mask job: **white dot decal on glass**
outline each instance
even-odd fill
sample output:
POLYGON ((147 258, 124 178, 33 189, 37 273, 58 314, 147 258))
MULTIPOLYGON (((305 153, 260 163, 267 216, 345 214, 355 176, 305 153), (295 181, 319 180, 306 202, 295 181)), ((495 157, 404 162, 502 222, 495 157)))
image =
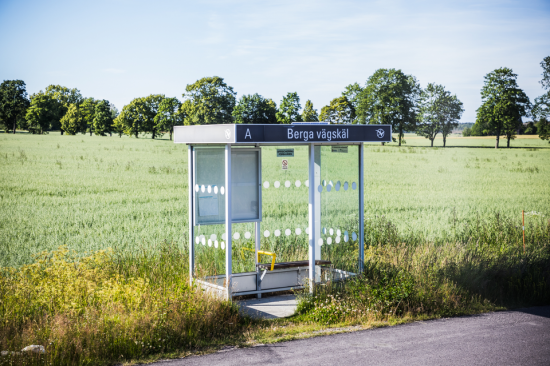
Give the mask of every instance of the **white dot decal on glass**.
POLYGON ((221 237, 223 239, 221 240, 226 240, 226 233, 223 233, 221 237))
POLYGON ((341 239, 340 236, 337 236, 335 240, 335 243, 338 243, 336 244, 340 243, 341 239))
POLYGON ((339 230, 338 228, 336 232, 337 236, 341 236, 341 233, 340 228, 339 230))
POLYGON ((355 190, 356 190, 357 186, 356 182, 353 182, 352 185, 352 189, 355 190))
POLYGON ((216 239, 214 242, 214 247, 217 248, 218 248, 219 244, 219 243, 216 239))
POLYGON ((354 231, 352 234, 352 239, 353 241, 357 240, 357 235, 354 231))
POLYGON ((349 186, 347 181, 345 182, 343 188, 344 186, 344 191, 347 191, 349 186))
POLYGON ((348 236, 348 231, 344 231, 344 235, 347 236, 348 236))
POLYGON ((321 193, 323 189, 323 187, 324 186, 320 185, 318 187, 318 192, 321 193))
POLYGON ((216 186, 214 186, 214 193, 217 194, 218 194, 218 187, 216 186))
POLYGON ((267 187, 268 189, 270 185, 268 181, 265 181, 263 185, 263 187, 267 189, 267 187))
POLYGON ((347 242, 349 241, 349 235, 346 233, 344 236, 344 241, 347 242))
POLYGON ((296 180, 295 185, 298 189, 301 185, 301 181, 300 180, 296 180))
POLYGON ((326 180, 323 180, 322 183, 323 186, 326 186, 327 184, 326 180))
POLYGON ((208 184, 207 191, 209 193, 213 192, 212 191, 212 187, 209 185, 208 184))
POLYGON ((274 183, 274 187, 277 188, 281 187, 280 186, 280 182, 279 181, 275 181, 274 183))
POLYGON ((309 234, 309 228, 308 226, 305 230, 306 234, 310 235, 309 234))
POLYGON ((274 235, 277 237, 279 237, 281 235, 281 231, 277 229, 277 230, 274 231, 274 235))
POLYGON ((201 192, 204 193, 206 188, 205 189, 205 185, 202 185, 201 188, 201 192))
POLYGON ((225 244, 222 240, 221 245, 221 249, 224 250, 225 250, 225 244))
POLYGON ((308 187, 309 187, 309 180, 306 180, 305 182, 305 186, 308 187))
POLYGON ((201 238, 201 242, 203 246, 206 244, 206 240, 204 236, 201 238))
POLYGON ((332 187, 333 185, 334 187, 334 184, 331 179, 328 184, 332 187))
POLYGON ((225 192, 225 191, 224 187, 223 185, 220 189, 220 192, 223 196, 225 192))
POLYGON ((339 181, 338 180, 335 187, 336 191, 339 191, 341 187, 341 182, 339 181))
POLYGON ((301 228, 296 228, 295 230, 295 234, 297 235, 301 235, 302 231, 301 228))
POLYGON ((240 239, 240 235, 237 231, 235 234, 234 232, 233 238, 236 240, 240 239))
POLYGON ((214 241, 215 240, 217 239, 217 235, 215 234, 211 234, 210 239, 214 241))
POLYGON ((332 239, 333 238, 329 237, 327 239, 327 244, 330 245, 332 244, 332 239))
POLYGON ((245 232, 244 236, 246 239, 250 239, 251 235, 251 233, 249 232, 245 232))
POLYGON ((270 232, 267 230, 265 230, 264 233, 264 237, 266 237, 266 238, 270 236, 270 232))
POLYGON ((287 180, 286 182, 285 180, 285 186, 286 188, 290 188, 291 184, 291 182, 287 180))
POLYGON ((197 236, 195 239, 195 243, 198 244, 199 244, 200 238, 197 236))
POLYGON ((329 184, 326 188, 328 193, 329 192, 330 192, 332 188, 329 184))
POLYGON ((332 236, 334 233, 334 231, 331 227, 329 230, 329 234, 332 236))
POLYGON ((211 247, 212 247, 212 243, 213 244, 211 239, 209 239, 208 242, 208 246, 211 247))
POLYGON ((288 236, 291 234, 291 230, 290 229, 286 229, 285 231, 285 235, 288 236))
POLYGON ((322 231, 323 234, 326 234, 327 230, 326 228, 323 228, 322 231))
POLYGON ((319 238, 318 241, 319 246, 322 246, 323 244, 323 239, 321 238, 319 238))
POLYGON ((198 192, 199 192, 199 186, 197 183, 195 186, 195 191, 198 192))

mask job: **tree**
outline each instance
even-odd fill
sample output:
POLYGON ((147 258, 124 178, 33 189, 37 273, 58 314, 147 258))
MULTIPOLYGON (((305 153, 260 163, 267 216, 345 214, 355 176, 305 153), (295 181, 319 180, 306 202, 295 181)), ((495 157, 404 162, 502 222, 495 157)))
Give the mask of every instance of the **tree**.
POLYGON ((338 124, 350 124, 356 119, 356 114, 355 109, 346 96, 342 96, 333 99, 328 106, 324 106, 321 111, 319 118, 323 121, 327 121, 331 123, 338 124))
POLYGON ((301 122, 302 120, 301 116, 299 112, 301 108, 300 99, 297 92, 289 92, 281 101, 279 108, 276 114, 277 122, 283 124, 290 124, 293 122, 301 122))
POLYGON ((235 123, 273 124, 277 122, 276 115, 276 109, 273 102, 256 93, 252 95, 243 95, 234 108, 232 113, 235 123))
POLYGON ((485 84, 481 90, 482 104, 477 111, 476 123, 485 124, 487 132, 492 132, 496 134, 496 141, 495 148, 498 148, 500 135, 505 134, 507 138, 507 147, 510 147, 510 140, 515 138, 515 133, 522 124, 521 117, 527 116, 530 106, 529 98, 518 86, 516 81, 517 77, 510 68, 501 68, 488 73, 485 77, 485 84))
POLYGON ((429 83, 425 89, 421 93, 419 101, 419 108, 417 118, 420 123, 417 127, 416 131, 417 135, 423 136, 431 141, 431 147, 433 147, 434 140, 436 136, 441 130, 443 103, 446 94, 443 86, 432 83, 429 83))
POLYGON ((82 114, 78 105, 74 104, 70 104, 66 113, 60 120, 61 128, 69 135, 74 135, 77 133, 82 131, 83 122, 83 118, 82 114))
POLYGON ((92 125, 93 127, 94 134, 101 136, 105 136, 106 132, 111 133, 113 126, 113 120, 109 101, 106 100, 96 101, 95 107, 94 116, 92 125))
POLYGON ((49 85, 45 90, 44 94, 50 96, 54 102, 53 102, 51 107, 52 119, 49 128, 53 130, 61 129, 61 134, 63 134, 63 130, 61 128, 60 120, 65 114, 71 104, 80 105, 84 99, 77 88, 70 89, 59 85, 49 85))
POLYGON ((138 111, 138 106, 141 98, 135 98, 127 105, 125 105, 120 113, 117 117, 114 122, 115 128, 119 133, 121 137, 121 132, 129 135, 133 135, 138 139, 138 133, 142 130, 141 126, 143 122, 140 115, 138 111))
POLYGON ((184 125, 207 124, 221 124, 233 122, 232 112, 236 101, 235 97, 236 93, 234 92, 232 87, 227 85, 221 77, 215 76, 213 77, 206 77, 199 80, 192 84, 186 86, 186 93, 183 94, 184 100, 181 110, 185 116, 184 125))
POLYGON ((444 101, 443 108, 443 119, 441 125, 441 131, 443 138, 443 146, 446 147, 446 139, 449 134, 459 125, 459 121, 464 111, 463 104, 457 97, 455 94, 451 96, 449 92, 444 101))
POLYGON ((4 126, 6 133, 11 127, 13 130, 14 135, 17 127, 17 121, 20 116, 24 116, 29 105, 30 104, 26 90, 26 85, 24 81, 20 80, 4 80, 0 86, 0 121, 4 126))
POLYGON ((182 124, 183 122, 182 114, 179 111, 181 106, 181 102, 176 98, 173 98, 164 98, 159 105, 158 111, 154 119, 155 126, 157 131, 169 131, 170 139, 171 141, 172 139, 173 130, 174 126, 182 124))
POLYGON ((152 133, 152 139, 156 139, 155 138, 159 132, 154 119, 158 112, 161 103, 166 97, 162 94, 152 94, 148 96, 143 98, 139 98, 138 108, 138 112, 142 121, 141 128, 141 132, 148 132, 152 133))
POLYGON ((413 76, 404 74, 401 70, 391 69, 378 69, 367 81, 366 85, 359 97, 358 107, 356 111, 359 123, 380 124, 391 124, 393 130, 398 132, 399 142, 400 147, 405 131, 414 131, 416 128, 416 113, 417 101, 421 90, 417 81, 413 76))
POLYGON ((344 95, 353 106, 356 111, 357 109, 359 104, 360 96, 363 90, 363 89, 358 83, 354 83, 347 86, 342 94, 343 97, 344 95))
POLYGON ((542 80, 540 81, 539 82, 545 90, 550 89, 550 56, 546 56, 540 64, 543 69, 542 80))
POLYGON ((90 97, 85 99, 84 99, 80 106, 80 111, 82 118, 83 128, 79 132, 86 133, 88 131, 91 137, 94 130, 94 122, 96 105, 100 101, 96 101, 94 98, 90 97))
POLYGON ((535 121, 537 121, 536 130, 542 140, 548 140, 550 135, 550 128, 549 124, 550 118, 550 56, 546 56, 541 63, 541 67, 543 68, 543 77, 540 83, 544 89, 549 91, 539 97, 535 98, 535 103, 532 109, 532 114, 535 121))
POLYGON ((314 122, 319 121, 319 116, 318 118, 317 110, 313 108, 313 104, 311 100, 307 100, 303 111, 301 115, 302 121, 307 122, 314 122))
POLYGON ((50 128, 52 119, 57 118, 57 110, 56 101, 51 96, 47 95, 41 91, 32 95, 30 99, 30 107, 27 109, 26 118, 28 125, 29 132, 35 133, 39 132, 41 135, 46 130, 50 128))

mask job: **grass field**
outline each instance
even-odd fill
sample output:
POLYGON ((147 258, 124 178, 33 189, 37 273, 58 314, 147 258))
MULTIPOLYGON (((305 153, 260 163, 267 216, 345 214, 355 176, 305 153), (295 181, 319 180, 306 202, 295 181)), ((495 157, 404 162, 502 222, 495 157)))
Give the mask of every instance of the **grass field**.
MULTIPOLYGON (((182 356, 215 349, 228 344, 250 345, 306 337, 327 326, 354 325, 365 327, 550 303, 550 150, 548 144, 535 139, 517 139, 511 149, 476 148, 483 143, 492 146, 492 139, 458 138, 448 140, 449 145, 471 147, 428 148, 428 141, 408 135, 406 147, 370 145, 365 146, 365 272, 343 286, 329 283, 318 288, 314 296, 300 294, 299 314, 292 318, 270 322, 240 317, 231 302, 215 300, 188 283, 186 147, 162 140, 85 136, 50 135, 0 135, 0 320, 0 350, 14 352, 0 358, 0 365, 107 365, 182 356), (45 345, 46 354, 29 356, 16 353, 28 344, 45 345), (521 209, 533 213, 526 216, 526 251, 522 249, 521 209)), ((262 236, 262 248, 275 251, 279 260, 307 258, 305 228, 307 224, 306 148, 296 148, 288 171, 283 173, 274 148, 262 149, 263 180, 271 183, 264 191, 262 231, 269 230, 269 237, 262 236), (291 235, 274 236, 276 230, 292 230, 291 235), (273 188, 277 180, 283 187, 273 188)), ((322 226, 328 228, 322 255, 344 266, 354 262, 359 243, 352 239, 338 243, 330 230, 357 231, 357 189, 325 191, 322 195, 322 226)), ((323 180, 351 184, 357 181, 357 146, 345 154, 322 150, 323 180)), ((251 243, 243 239, 253 228, 251 224, 238 224, 232 229, 242 237, 234 242, 234 271, 251 270, 252 257, 240 255, 240 248, 251 243)), ((224 253, 220 248, 198 245, 198 259, 221 273, 224 253)), ((201 227, 199 234, 221 236, 221 225, 201 227)))
MULTIPOLYGON (((66 136, 53 133, 47 135, 0 135, 0 160, 3 168, 0 177, 0 266, 28 264, 36 252, 55 249, 62 245, 81 253, 110 247, 119 250, 134 250, 154 247, 165 241, 184 246, 187 240, 187 146, 174 144, 167 140, 136 139, 126 137, 66 136)), ((550 215, 550 147, 546 142, 531 138, 521 138, 513 141, 514 149, 460 148, 451 146, 470 146, 494 143, 488 138, 449 138, 449 148, 429 148, 427 139, 406 135, 407 145, 399 148, 392 144, 386 146, 370 145, 365 146, 365 218, 384 216, 395 224, 401 232, 420 231, 433 238, 448 235, 457 222, 469 222, 497 213, 520 220, 521 209, 550 215)), ((274 148, 263 148, 263 180, 272 183, 263 193, 264 205, 262 229, 272 233, 261 245, 266 249, 273 249, 285 236, 276 239, 273 233, 277 229, 291 229, 293 235, 286 239, 305 251, 305 228, 307 224, 306 149, 298 147, 294 158, 289 159, 290 170, 283 174, 274 148), (295 237, 295 228, 302 228, 302 237, 295 237), (283 186, 277 190, 272 185, 278 179, 283 186), (283 188, 286 180, 292 183, 291 188, 283 188), (294 186, 296 180, 303 182, 299 189, 294 186)), ((356 230, 357 191, 323 193, 323 226, 351 233, 356 230)), ((323 178, 328 181, 357 181, 355 147, 350 147, 349 154, 333 154, 323 149, 323 178)), ((244 231, 253 232, 251 224, 241 224, 234 227, 244 239, 244 231)), ((222 227, 203 228, 201 233, 210 235, 222 227)))

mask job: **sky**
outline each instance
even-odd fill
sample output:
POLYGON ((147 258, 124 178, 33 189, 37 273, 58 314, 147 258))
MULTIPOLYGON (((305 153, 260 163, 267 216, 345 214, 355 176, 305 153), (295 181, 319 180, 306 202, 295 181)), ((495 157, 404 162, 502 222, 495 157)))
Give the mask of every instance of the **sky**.
POLYGON ((79 89, 83 96, 109 100, 120 109, 134 98, 154 94, 181 98, 186 86, 205 76, 221 76, 237 93, 237 98, 245 94, 258 93, 278 103, 289 92, 298 92, 303 107, 309 98, 318 111, 341 93, 347 85, 357 82, 361 85, 379 68, 395 68, 416 77, 423 88, 431 82, 443 85, 465 104, 461 122, 474 122, 477 109, 481 102, 480 92, 486 74, 500 67, 510 67, 518 76, 517 82, 531 100, 543 94, 540 61, 550 54, 550 1, 325 1, 166 1, 162 0, 146 1, 133 0, 55 1, 0 0, 0 80, 25 80, 29 96, 53 84, 79 89))

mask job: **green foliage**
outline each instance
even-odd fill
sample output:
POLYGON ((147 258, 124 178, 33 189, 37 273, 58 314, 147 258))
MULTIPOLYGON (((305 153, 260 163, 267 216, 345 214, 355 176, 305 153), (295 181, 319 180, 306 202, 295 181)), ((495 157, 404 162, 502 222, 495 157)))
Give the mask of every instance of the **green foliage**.
POLYGON ((520 133, 527 135, 536 135, 537 133, 537 128, 533 122, 531 121, 524 126, 524 128, 520 133))
POLYGON ((28 97, 26 90, 26 84, 21 80, 4 80, 0 86, 0 125, 3 125, 6 132, 12 129, 14 134, 17 127, 17 122, 20 117, 25 115, 30 103, 28 97))
MULTIPOLYGON (((444 146, 446 146, 446 138, 459 123, 458 122, 463 111, 462 104, 455 95, 451 96, 450 92, 445 90, 444 86, 431 83, 421 92, 419 103, 418 119, 420 123, 417 127, 417 134, 429 139, 432 147, 434 139, 438 133, 442 133, 444 146)), ((470 129, 467 133, 471 133, 470 129)))
POLYGON ((550 89, 550 56, 548 56, 543 59, 540 64, 543 69, 542 80, 538 82, 542 85, 543 89, 550 89))
POLYGON ((510 140, 515 138, 515 134, 522 124, 521 117, 528 114, 530 107, 529 97, 517 86, 517 75, 513 73, 511 69, 507 68, 501 68, 488 73, 485 77, 485 84, 482 89, 481 93, 482 99, 482 104, 477 111, 476 123, 484 127, 483 133, 494 133, 496 136, 496 141, 495 148, 498 148, 500 135, 505 134, 507 138, 507 147, 510 147, 510 140))
POLYGON ((348 100, 346 96, 342 96, 332 100, 329 105, 322 108, 321 113, 319 117, 322 121, 326 121, 330 122, 334 124, 350 124, 354 122, 356 116, 355 109, 352 103, 348 100))
POLYGON ((362 94, 363 89, 358 83, 354 83, 347 86, 341 96, 345 96, 352 105, 355 110, 357 110, 359 104, 360 98, 361 92, 362 94))
POLYGON ((45 130, 49 129, 51 125, 51 121, 58 117, 58 109, 55 101, 51 96, 47 95, 40 91, 40 92, 32 95, 30 99, 30 105, 27 110, 26 117, 29 131, 33 133, 38 133, 42 134, 45 130))
POLYGON ((266 99, 257 93, 252 95, 243 95, 233 110, 232 114, 235 123, 245 123, 268 124, 277 123, 276 114, 276 109, 273 102, 269 99, 266 99))
POLYGON ((281 124, 290 124, 293 122, 301 122, 302 118, 299 112, 301 108, 300 99, 297 92, 289 92, 281 101, 279 108, 276 114, 277 122, 281 124))
POLYGON ((175 98, 164 98, 159 105, 157 114, 154 118, 155 127, 157 131, 168 131, 170 136, 171 141, 174 127, 175 126, 183 124, 183 120, 184 118, 182 113, 180 113, 181 103, 178 99, 174 97, 175 98))
POLYGON ((221 124, 233 122, 232 112, 236 102, 235 93, 232 87, 227 85, 221 77, 215 76, 213 77, 206 77, 186 86, 186 93, 183 94, 184 100, 181 110, 185 117, 184 121, 185 125, 208 124, 221 124))
POLYGON ((90 97, 83 100, 83 101, 80 105, 80 110, 82 118, 82 122, 83 126, 78 132, 84 133, 89 132, 91 136, 94 131, 94 120, 96 111, 96 107, 99 101, 97 101, 93 98, 90 97))
POLYGON ((66 134, 70 135, 74 135, 79 132, 82 132, 85 127, 83 117, 79 106, 74 104, 70 104, 68 110, 61 120, 61 127, 65 132, 66 134))
POLYGON ((307 122, 314 122, 319 121, 319 116, 318 118, 317 110, 313 108, 313 104, 311 100, 307 100, 303 111, 301 115, 302 121, 307 122))
POLYGON ((550 142, 550 122, 546 119, 540 119, 537 123, 536 125, 537 131, 541 140, 549 140, 549 144, 550 142))
POLYGON ((93 121, 93 130, 96 135, 105 136, 106 133, 110 133, 112 130, 113 120, 111 111, 109 101, 105 100, 101 100, 96 102, 93 121))
POLYGON ((44 94, 51 97, 51 105, 49 108, 52 114, 52 118, 50 122, 50 129, 57 130, 61 128, 61 119, 65 114, 71 104, 79 105, 83 102, 83 98, 79 90, 75 88, 71 89, 58 85, 49 85, 45 90, 44 94))
POLYGON ((472 128, 468 127, 465 127, 462 132, 462 136, 467 137, 472 136, 472 128))
POLYGON ((124 106, 122 111, 114 121, 115 129, 124 131, 125 134, 129 135, 133 135, 137 138, 139 133, 151 133, 153 140, 158 133, 158 127, 155 123, 155 117, 157 114, 161 103, 164 98, 164 95, 151 95, 147 97, 133 99, 128 105, 124 106))
POLYGON ((359 97, 359 103, 356 111, 359 123, 380 124, 391 124, 394 132, 398 132, 399 142, 400 146, 402 138, 405 131, 414 131, 416 126, 416 107, 418 98, 421 90, 419 84, 414 76, 404 74, 401 70, 391 69, 378 69, 367 81, 366 85, 359 97))

